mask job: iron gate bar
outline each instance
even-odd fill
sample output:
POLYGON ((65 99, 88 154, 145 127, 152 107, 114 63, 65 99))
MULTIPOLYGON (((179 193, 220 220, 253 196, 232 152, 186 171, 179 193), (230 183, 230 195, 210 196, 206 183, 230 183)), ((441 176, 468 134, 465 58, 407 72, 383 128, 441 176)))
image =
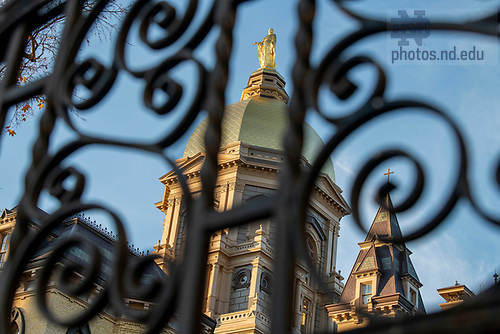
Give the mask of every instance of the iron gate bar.
MULTIPOLYGON (((460 151, 459 172, 450 196, 439 212, 420 229, 395 242, 402 242, 422 237, 439 225, 461 199, 467 200, 479 215, 500 226, 500 219, 490 215, 480 208, 469 191, 467 144, 457 125, 449 115, 436 106, 409 98, 388 100, 385 95, 386 77, 382 66, 370 57, 359 55, 346 60, 342 55, 347 48, 369 36, 391 30, 386 22, 359 15, 344 6, 347 1, 332 1, 342 11, 361 24, 361 28, 334 45, 316 68, 309 63, 312 43, 316 0, 300 0, 297 12, 300 21, 295 40, 296 59, 292 75, 294 89, 289 109, 289 124, 285 144, 285 162, 278 193, 269 200, 256 201, 246 206, 220 213, 213 209, 214 193, 218 171, 217 161, 221 138, 221 123, 226 103, 225 98, 236 13, 242 0, 215 0, 211 9, 194 34, 177 53, 156 66, 144 71, 131 71, 125 59, 125 47, 132 23, 140 22, 140 40, 153 49, 164 49, 180 39, 192 24, 199 2, 190 0, 183 18, 172 17, 173 8, 166 2, 155 3, 151 0, 137 0, 127 15, 118 33, 112 65, 107 67, 92 58, 77 64, 75 59, 81 44, 92 25, 110 0, 96 0, 94 9, 85 17, 82 11, 85 0, 52 1, 48 0, 11 0, 0 11, 0 60, 8 65, 0 86, 0 128, 4 127, 9 108, 33 96, 44 94, 47 98, 46 109, 40 122, 40 134, 33 148, 32 166, 26 175, 26 191, 19 205, 18 221, 11 240, 11 254, 0 276, 0 330, 7 333, 14 294, 25 267, 39 245, 53 228, 75 213, 94 208, 109 213, 115 222, 118 237, 112 277, 95 303, 83 314, 71 320, 57 319, 45 304, 44 294, 50 271, 66 248, 86 241, 80 238, 67 240, 60 244, 49 259, 37 291, 38 300, 45 317, 68 327, 83 325, 110 303, 129 316, 148 325, 148 333, 159 333, 175 312, 180 312, 181 333, 199 333, 209 237, 213 231, 268 217, 277 218, 279 238, 276 247, 275 276, 280 284, 273 295, 272 318, 272 333, 285 333, 291 330, 292 298, 291 294, 292 272, 297 257, 307 261, 308 268, 318 282, 323 281, 306 255, 303 230, 307 205, 315 180, 323 165, 340 144, 361 126, 382 115, 412 107, 420 107, 444 121, 452 129, 460 151), (132 270, 127 262, 127 239, 123 223, 111 210, 98 204, 82 203, 81 197, 85 184, 85 177, 74 168, 62 168, 60 163, 82 147, 100 145, 152 152, 171 163, 184 191, 188 213, 186 251, 183 263, 171 265, 171 275, 167 281, 155 282, 155 287, 160 286, 157 307, 142 315, 131 313, 123 303, 129 283, 124 277, 140 276, 142 267, 155 257, 145 257, 132 270), (80 110, 92 108, 104 98, 114 84, 117 74, 125 71, 145 83, 144 105, 157 114, 165 114, 175 108, 179 97, 174 94, 169 102, 157 108, 153 104, 153 91, 158 88, 175 93, 175 83, 167 73, 183 62, 194 62, 198 71, 197 92, 182 121, 171 131, 155 143, 145 144, 92 137, 82 133, 69 121, 68 110, 73 107, 80 110), (18 70, 30 31, 64 12, 67 18, 52 74, 22 87, 16 86, 18 70), (195 200, 190 193, 183 172, 164 155, 163 151, 183 136, 203 108, 208 111, 209 122, 205 137, 206 156, 202 171, 203 194, 195 200), (340 99, 349 99, 356 88, 347 77, 348 72, 360 64, 370 64, 376 68, 379 76, 376 88, 363 106, 344 117, 329 117, 322 111, 318 101, 319 87, 328 83, 340 99), (301 169, 300 160, 303 142, 303 122, 309 107, 338 128, 307 172, 301 169), (214 70, 207 70, 192 53, 215 26, 221 29, 215 47, 217 59, 214 70), (51 156, 48 151, 53 128, 58 120, 63 120, 79 137, 51 156), (40 194, 45 188, 60 200, 61 208, 50 215, 44 216, 37 207, 40 194), (152 41, 148 37, 148 30, 159 14, 165 14, 159 25, 166 30, 164 38, 152 41), (73 91, 78 83, 86 86, 93 95, 80 103, 73 101, 73 91), (78 179, 73 189, 65 190, 62 182, 72 176, 78 179), (32 232, 28 226, 32 220, 42 228, 32 232), (43 14, 41 9, 52 4, 57 4, 43 14), (95 71, 90 79, 84 76, 95 71)), ((379 323, 375 318, 369 327, 356 331, 360 333, 394 331, 405 333, 434 332, 485 332, 499 329, 499 288, 498 284, 474 301, 452 310, 434 315, 396 322, 379 323), (484 317, 457 328, 457 317, 473 316, 479 314, 484 317)), ((417 159, 401 150, 387 150, 372 157, 357 176, 353 189, 351 202, 355 221, 363 230, 359 216, 359 196, 368 176, 382 162, 394 157, 403 157, 410 161, 418 171, 414 189, 402 203, 390 211, 400 212, 409 208, 420 198, 425 180, 423 170, 417 159)), ((499 36, 498 18, 500 11, 488 16, 464 23, 433 22, 429 27, 433 30, 472 32, 484 35, 499 36)), ((92 258, 87 279, 73 291, 87 287, 101 261, 97 255, 92 258)), ((393 187, 389 182, 379 190, 379 202, 393 187)), ((500 163, 496 181, 500 185, 500 163)), ((151 288, 141 292, 147 295, 151 288)))

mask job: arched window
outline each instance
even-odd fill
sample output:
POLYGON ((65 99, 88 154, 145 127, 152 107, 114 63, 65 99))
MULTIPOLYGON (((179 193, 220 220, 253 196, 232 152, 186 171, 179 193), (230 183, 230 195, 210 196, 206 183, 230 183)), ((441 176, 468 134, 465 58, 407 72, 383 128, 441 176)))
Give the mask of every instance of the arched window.
POLYGON ((308 254, 310 258, 314 261, 317 259, 317 248, 314 240, 310 234, 307 234, 306 237, 306 249, 308 254))
POLYGON ((311 302, 306 298, 302 298, 301 312, 300 331, 301 333, 305 333, 307 330, 309 325, 310 311, 310 306, 311 302))
POLYGON ((10 233, 5 233, 1 235, 0 252, 0 269, 2 268, 6 259, 8 246, 9 244, 10 237, 10 233))

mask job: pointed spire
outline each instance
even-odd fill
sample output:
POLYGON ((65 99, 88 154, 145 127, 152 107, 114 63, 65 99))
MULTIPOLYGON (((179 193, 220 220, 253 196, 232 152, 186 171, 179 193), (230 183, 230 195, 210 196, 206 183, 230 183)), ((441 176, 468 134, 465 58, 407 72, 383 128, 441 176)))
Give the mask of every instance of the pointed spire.
POLYGON ((369 231, 364 241, 372 241, 375 237, 384 238, 401 238, 402 234, 397 218, 395 214, 391 212, 394 208, 389 194, 387 194, 384 200, 384 205, 380 206, 374 220, 373 221, 369 231))
POLYGON ((411 314, 417 310, 425 312, 425 308, 419 290, 422 285, 410 258, 411 253, 403 242, 399 244, 379 242, 377 238, 390 239, 403 237, 396 215, 392 212, 394 207, 390 195, 387 194, 375 217, 364 242, 359 243, 361 249, 340 297, 339 304, 345 303, 349 307, 354 303, 361 303, 360 286, 370 284, 373 292, 370 299, 375 301, 381 298, 397 298, 393 296, 399 296, 397 301, 393 299, 396 306, 411 314))

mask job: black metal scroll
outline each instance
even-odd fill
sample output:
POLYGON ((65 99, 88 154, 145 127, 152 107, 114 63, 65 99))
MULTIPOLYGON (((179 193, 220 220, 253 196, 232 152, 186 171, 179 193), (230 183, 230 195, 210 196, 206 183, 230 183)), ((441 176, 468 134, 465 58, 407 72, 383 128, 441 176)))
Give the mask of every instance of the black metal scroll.
MULTIPOLYGON (((369 57, 346 57, 342 54, 347 48, 369 36, 389 31, 388 23, 359 15, 345 8, 342 1, 334 1, 338 7, 360 24, 359 30, 347 36, 331 48, 316 68, 309 63, 316 0, 300 0, 298 7, 299 25, 296 37, 296 59, 293 72, 294 89, 289 110, 289 128, 285 142, 286 158, 278 192, 270 199, 224 212, 215 212, 213 207, 221 129, 232 44, 232 32, 241 0, 217 0, 196 31, 176 52, 156 66, 140 71, 132 70, 126 60, 125 47, 133 24, 139 24, 139 39, 151 49, 166 49, 183 38, 198 8, 197 0, 190 0, 182 18, 167 1, 138 0, 131 8, 119 30, 112 63, 107 67, 94 58, 76 62, 76 56, 93 23, 109 1, 97 0, 88 15, 81 12, 85 0, 18 0, 9 2, 0 9, 0 61, 7 66, 0 84, 0 128, 4 127, 9 107, 38 95, 46 96, 46 107, 40 122, 40 134, 33 148, 33 159, 25 181, 26 191, 19 205, 17 226, 11 240, 10 257, 0 276, 0 332, 8 332, 14 295, 23 271, 37 249, 51 231, 69 217, 89 209, 102 210, 112 218, 117 233, 111 276, 87 310, 73 319, 61 319, 50 310, 45 301, 44 293, 51 271, 64 251, 86 241, 80 238, 67 239, 59 243, 48 259, 37 290, 39 304, 45 317, 68 327, 83 325, 110 304, 127 316, 148 325, 148 333, 158 333, 177 311, 180 316, 180 332, 185 333, 199 333, 205 273, 209 236, 213 231, 272 216, 277 219, 279 237, 276 248, 275 286, 273 296, 272 333, 286 333, 291 331, 291 274, 297 257, 308 260, 304 245, 303 227, 308 200, 317 176, 326 160, 347 137, 361 126, 382 115, 410 107, 423 107, 447 123, 454 134, 459 151, 460 166, 453 190, 440 211, 417 231, 405 237, 405 241, 421 237, 436 227, 452 210, 459 199, 466 199, 483 218, 500 225, 500 219, 481 210, 469 192, 467 145, 455 122, 442 110, 424 101, 389 99, 385 96, 385 74, 382 66, 369 57), (131 312, 124 304, 128 291, 135 286, 133 277, 140 277, 152 257, 145 257, 134 264, 129 263, 126 232, 122 222, 110 209, 94 203, 84 203, 81 198, 85 183, 85 176, 74 168, 63 168, 63 161, 82 148, 93 145, 103 145, 150 152, 169 162, 163 152, 185 133, 202 109, 207 109, 209 122, 205 136, 206 158, 202 171, 203 192, 199 198, 192 198, 181 172, 172 164, 186 196, 187 224, 186 252, 182 264, 172 268, 169 280, 156 281, 139 289, 140 297, 149 298, 154 294, 155 307, 144 313, 131 312), (166 114, 176 107, 182 93, 180 87, 168 73, 184 62, 194 63, 198 73, 196 94, 179 122, 159 140, 150 144, 112 140, 81 133, 72 123, 68 114, 72 108, 83 110, 94 107, 108 94, 120 72, 129 73, 144 85, 144 105, 153 113, 166 114), (19 65, 31 30, 60 15, 66 16, 62 39, 51 74, 21 87, 16 85, 19 65), (327 84, 340 99, 348 99, 356 88, 347 78, 347 73, 360 64, 370 64, 377 69, 378 81, 372 94, 360 108, 342 117, 328 117, 317 102, 320 85, 327 84), (324 120, 337 126, 337 131, 326 144, 308 172, 299 168, 303 134, 302 125, 308 108, 314 109, 324 120), (192 53, 214 27, 220 28, 215 48, 217 59, 214 69, 207 69, 192 53), (78 138, 54 153, 47 151, 56 122, 65 122, 78 138), (59 200, 59 208, 49 215, 42 214, 36 207, 43 189, 59 200), (84 85, 91 93, 82 101, 76 101, 73 96, 76 85, 84 85), (158 106, 153 103, 155 89, 162 89, 170 98, 165 104, 158 106), (152 40, 148 32, 153 23, 163 28, 163 35, 152 40), (71 189, 64 188, 63 182, 70 177, 76 180, 71 189), (36 231, 29 229, 29 222, 35 222, 41 227, 36 231)), ((383 161, 393 157, 403 157, 416 166, 418 179, 412 192, 393 212, 400 212, 409 208, 416 202, 422 191, 425 173, 417 160, 408 153, 397 150, 388 150, 372 157, 357 177, 352 192, 351 204, 355 221, 362 228, 359 216, 359 194, 370 172, 383 161)), ((498 11, 487 17, 465 24, 431 23, 431 30, 465 31, 498 37, 498 11)), ((97 247, 91 246, 92 259, 85 271, 87 275, 76 287, 66 282, 71 268, 60 274, 61 289, 70 294, 80 294, 90 287, 103 260, 97 247)), ((485 309, 485 319, 498 328, 498 288, 489 295, 459 311, 468 314, 485 309)), ((445 331, 452 329, 446 322, 453 317, 449 316, 436 325, 436 317, 417 319, 422 323, 445 331)), ((382 331, 393 326, 407 333, 418 327, 423 332, 431 328, 397 324, 383 325, 374 324, 374 330, 382 331)), ((395 186, 390 183, 378 191, 380 199, 395 186)), ((495 181, 500 184, 499 171, 495 181)), ((316 272, 311 263, 310 272, 316 272)))

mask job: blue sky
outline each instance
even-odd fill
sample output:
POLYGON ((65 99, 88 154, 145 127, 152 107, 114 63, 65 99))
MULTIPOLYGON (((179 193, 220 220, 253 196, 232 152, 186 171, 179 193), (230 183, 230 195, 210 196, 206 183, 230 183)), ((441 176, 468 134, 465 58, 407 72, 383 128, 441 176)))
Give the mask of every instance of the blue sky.
MULTIPOLYGON (((381 65, 387 76, 386 96, 389 100, 412 98, 438 106, 452 118, 465 138, 469 157, 469 180, 474 195, 486 211, 499 217, 500 191, 494 180, 500 143, 500 117, 496 107, 500 104, 499 48, 497 39, 471 34, 443 33, 432 31, 420 50, 483 50, 485 61, 414 61, 392 62, 393 51, 399 50, 396 39, 392 39, 389 34, 379 34, 361 40, 346 51, 348 56, 369 55, 381 65)), ((399 148, 412 153, 424 167, 427 181, 422 200, 412 209, 398 216, 404 232, 412 231, 439 210, 457 173, 457 143, 447 123, 422 109, 403 109, 377 119, 352 134, 332 155, 337 181, 348 200, 354 177, 367 159, 383 149, 399 148)), ((172 168, 163 159, 135 151, 109 147, 84 149, 65 160, 66 164, 75 166, 86 174, 85 201, 103 201, 126 222, 130 242, 142 249, 151 249, 161 234, 163 215, 153 205, 162 198, 163 186, 157 179, 172 168)), ((435 311, 442 300, 435 290, 459 282, 478 292, 492 283, 495 270, 500 271, 500 255, 499 228, 481 219, 467 202, 463 200, 441 226, 423 239, 408 243, 416 269, 424 286, 422 291, 427 310, 435 311)), ((111 92, 95 109, 79 113, 82 119, 72 116, 72 122, 79 131, 99 136, 150 142, 172 128, 194 93, 197 80, 194 65, 188 63, 175 71, 175 78, 183 84, 185 96, 180 108, 171 115, 160 117, 148 112, 141 102, 143 83, 122 72, 111 92)), ((253 42, 262 40, 271 26, 278 37, 276 62, 280 73, 286 78, 288 94, 292 94, 291 70, 295 55, 293 40, 297 27, 295 1, 276 0, 272 1, 252 1, 242 4, 237 17, 226 104, 237 102, 251 72, 258 68, 257 49, 253 42)), ((28 166, 32 144, 36 136, 39 116, 29 120, 18 129, 15 137, 2 136, 0 152, 0 206, 7 209, 15 206, 23 190, 23 174, 28 166)), ((429 19, 461 20, 479 17, 490 9, 499 7, 499 1, 419 1, 418 8, 410 1, 383 1, 375 3, 360 1, 350 5, 357 13, 386 20, 397 16, 397 10, 407 10, 411 17, 414 9, 423 9, 429 19)), ((318 1, 311 63, 316 66, 332 46, 358 27, 357 22, 340 11, 329 1, 318 1)), ((399 187, 391 196, 396 203, 404 198, 414 181, 415 171, 407 161, 391 160, 373 172, 364 189, 362 214, 364 225, 369 227, 378 206, 371 200, 377 188, 386 180, 383 174, 388 168, 396 172, 391 178, 399 187)), ((364 65, 349 75, 360 89, 348 102, 341 102, 323 88, 320 95, 320 105, 327 115, 346 114, 361 104, 373 88, 376 78, 373 68, 364 65)), ((350 271, 359 250, 357 243, 365 237, 349 216, 342 220, 338 256, 338 267, 346 277, 350 271)), ((182 41, 163 51, 150 53, 132 33, 127 48, 127 60, 134 69, 149 68, 177 50, 182 41)), ((96 42, 84 47, 80 54, 81 59, 92 56, 110 65, 113 44, 96 42)), ((219 30, 214 28, 194 55, 209 69, 214 63, 213 44, 219 30)), ((57 126, 51 144, 51 152, 55 151, 76 136, 62 120, 57 126)), ((326 141, 336 129, 312 110, 307 120, 326 141)), ((180 158, 191 131, 165 153, 170 159, 180 158)), ((200 9, 195 19, 194 27, 206 13, 211 1, 200 1, 200 9)), ((45 193, 39 205, 48 211, 54 210, 54 202, 45 193)), ((108 217, 100 212, 89 214, 104 225, 109 226, 108 217)), ((181 14, 186 1, 172 1, 181 14)), ((410 39, 409 50, 416 50, 415 41, 410 39)))

